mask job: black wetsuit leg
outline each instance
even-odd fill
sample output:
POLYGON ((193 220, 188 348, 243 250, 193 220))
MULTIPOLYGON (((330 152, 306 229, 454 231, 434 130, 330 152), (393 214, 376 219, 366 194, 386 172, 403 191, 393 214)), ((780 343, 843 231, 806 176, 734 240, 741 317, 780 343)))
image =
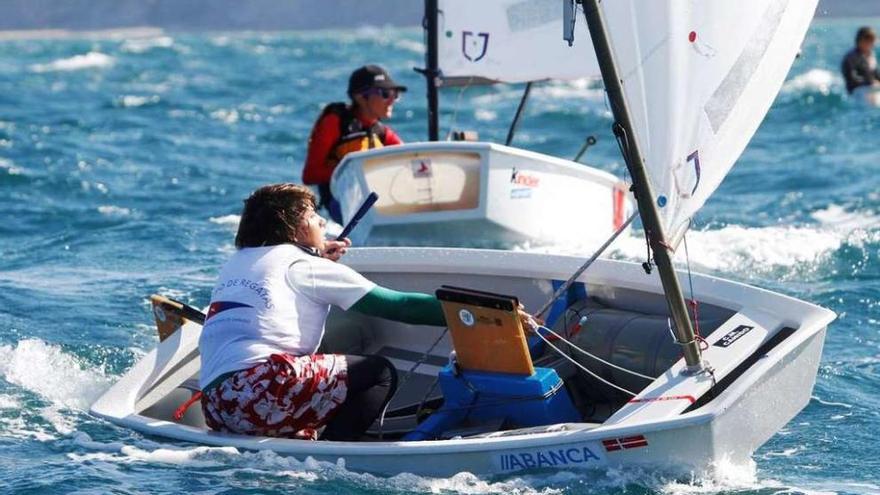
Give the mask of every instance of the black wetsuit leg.
POLYGON ((390 361, 383 357, 370 355, 371 356, 345 355, 348 367, 347 397, 327 426, 322 435, 321 440, 349 441, 358 439, 377 418, 396 390, 397 386, 397 373, 390 361))

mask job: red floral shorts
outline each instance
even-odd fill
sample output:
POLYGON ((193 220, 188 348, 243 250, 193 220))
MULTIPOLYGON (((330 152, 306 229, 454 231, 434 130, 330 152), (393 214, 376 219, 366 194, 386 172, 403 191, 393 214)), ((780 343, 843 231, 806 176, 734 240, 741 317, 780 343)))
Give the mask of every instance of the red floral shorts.
POLYGON ((274 354, 265 362, 251 368, 238 371, 204 394, 201 403, 207 424, 214 430, 240 434, 308 439, 317 439, 317 430, 328 422, 347 395, 347 363, 343 355, 324 354, 300 356, 285 354, 274 354))

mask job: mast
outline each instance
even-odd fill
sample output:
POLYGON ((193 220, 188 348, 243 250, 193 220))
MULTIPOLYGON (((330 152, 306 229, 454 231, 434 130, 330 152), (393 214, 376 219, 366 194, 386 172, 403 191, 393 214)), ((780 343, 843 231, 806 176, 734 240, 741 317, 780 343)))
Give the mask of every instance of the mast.
POLYGON ((584 12, 615 121, 614 128, 615 135, 620 140, 625 162, 633 179, 635 196, 639 210, 652 250, 673 322, 676 339, 682 347, 689 373, 701 372, 705 367, 689 316, 678 280, 671 260, 670 251, 659 215, 652 198, 654 197, 644 164, 643 156, 634 133, 620 78, 613 58, 598 0, 583 0, 584 12))
POLYGON ((428 141, 439 141, 439 130, 438 95, 437 80, 439 76, 438 57, 438 0, 425 0, 425 12, 424 27, 427 33, 426 68, 422 72, 426 79, 428 111, 428 141))

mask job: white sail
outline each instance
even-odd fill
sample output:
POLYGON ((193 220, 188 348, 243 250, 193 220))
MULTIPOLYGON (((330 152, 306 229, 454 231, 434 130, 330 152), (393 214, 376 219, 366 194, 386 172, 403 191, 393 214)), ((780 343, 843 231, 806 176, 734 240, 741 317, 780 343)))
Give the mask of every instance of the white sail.
POLYGON ((586 24, 582 16, 577 19, 574 46, 569 47, 562 37, 562 2, 558 0, 440 0, 438 26, 438 62, 444 80, 478 78, 503 82, 523 82, 550 79, 568 80, 589 77, 598 77, 600 73, 586 24))
POLYGON ((768 111, 796 56, 815 11, 817 0, 615 0, 601 2, 607 34, 623 87, 637 141, 641 149, 663 224, 670 242, 676 242, 686 230, 690 219, 722 181, 742 152, 768 111))

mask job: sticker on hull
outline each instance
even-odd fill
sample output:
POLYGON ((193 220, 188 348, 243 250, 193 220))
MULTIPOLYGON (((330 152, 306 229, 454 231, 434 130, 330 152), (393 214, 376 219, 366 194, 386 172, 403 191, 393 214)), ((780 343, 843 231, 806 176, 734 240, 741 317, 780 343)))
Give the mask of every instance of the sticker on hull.
POLYGON ((554 468, 581 467, 600 464, 604 461, 594 450, 586 446, 565 447, 542 449, 526 451, 501 453, 495 457, 501 471, 509 472, 537 468, 554 468))

